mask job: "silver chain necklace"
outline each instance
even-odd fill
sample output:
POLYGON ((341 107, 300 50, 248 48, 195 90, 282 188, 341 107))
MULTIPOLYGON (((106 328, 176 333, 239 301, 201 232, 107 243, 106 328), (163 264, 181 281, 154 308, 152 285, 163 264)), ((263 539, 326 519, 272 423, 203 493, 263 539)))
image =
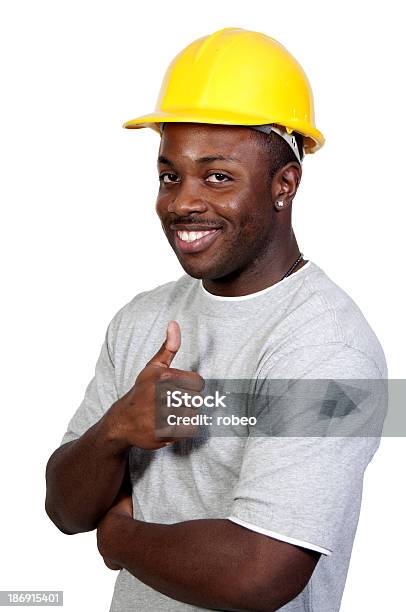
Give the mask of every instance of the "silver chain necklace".
POLYGON ((281 280, 285 279, 286 278, 290 275, 292 274, 292 273, 300 262, 301 261, 303 260, 303 255, 301 252, 299 256, 297 259, 289 269, 285 275, 283 276, 281 280))

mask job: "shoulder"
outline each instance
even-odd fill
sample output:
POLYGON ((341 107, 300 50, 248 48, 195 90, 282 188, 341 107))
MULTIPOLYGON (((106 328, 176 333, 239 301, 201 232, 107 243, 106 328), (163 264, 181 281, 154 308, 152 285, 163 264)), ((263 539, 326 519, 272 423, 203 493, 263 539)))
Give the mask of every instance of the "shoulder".
POLYGON ((126 303, 115 313, 110 322, 108 328, 108 334, 112 342, 124 332, 127 336, 129 331, 138 328, 145 328, 153 324, 154 320, 160 312, 175 308, 177 303, 183 303, 187 298, 193 294, 197 286, 198 281, 186 274, 177 279, 157 286, 151 289, 140 292, 133 297, 126 303))
POLYGON ((309 285, 324 305, 325 310, 330 313, 331 322, 335 329, 336 341, 345 348, 347 353, 352 353, 360 358, 364 355, 368 359, 373 361, 382 375, 386 376, 386 359, 381 345, 375 333, 368 322, 365 316, 353 299, 340 287, 320 268, 314 264, 314 272, 306 278, 309 285))
POLYGON ((191 292, 196 288, 198 281, 186 274, 177 279, 157 286, 151 289, 138 293, 121 308, 113 317, 113 321, 121 321, 128 317, 132 318, 136 315, 141 315, 154 312, 163 308, 168 304, 172 304, 177 301, 184 301, 191 292))
POLYGON ((290 362, 295 359, 302 361, 304 353, 309 359, 313 356, 316 361, 324 358, 326 362, 335 357, 338 361, 343 360, 347 363, 358 364, 361 369, 369 365, 383 376, 387 376, 386 360, 381 344, 363 313, 351 297, 339 286, 318 266, 312 262, 306 274, 304 274, 296 298, 296 303, 289 316, 297 320, 291 321, 291 329, 295 330, 281 351, 274 352, 272 362, 289 357, 290 362))

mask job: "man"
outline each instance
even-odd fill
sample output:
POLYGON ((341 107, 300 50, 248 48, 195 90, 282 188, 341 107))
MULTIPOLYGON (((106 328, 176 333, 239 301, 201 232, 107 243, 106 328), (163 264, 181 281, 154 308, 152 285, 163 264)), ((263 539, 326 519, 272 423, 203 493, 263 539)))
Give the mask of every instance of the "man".
MULTIPOLYGON (((296 412, 308 415, 305 399, 285 401, 265 435, 255 435, 255 427, 246 426, 244 436, 196 435, 195 427, 157 431, 155 405, 158 385, 165 381, 195 397, 202 393, 206 380, 249 380, 257 388, 276 380, 385 379, 387 363, 378 341, 354 302, 315 264, 302 258, 291 224, 291 206, 301 178, 303 154, 317 151, 324 139, 314 125, 311 90, 301 67, 282 46, 263 34, 229 27, 192 43, 169 66, 155 112, 126 123, 125 127, 151 127, 162 134, 158 156, 159 190, 156 207, 165 235, 186 273, 179 279, 137 295, 111 319, 93 377, 60 445, 48 461, 46 512, 62 532, 70 534, 97 529, 98 548, 108 568, 120 569, 110 610, 273 610, 330 612, 339 609, 359 513, 364 471, 377 448, 379 438, 347 435, 304 435, 283 425, 271 436, 274 426, 296 412)), ((368 407, 360 398, 353 413, 367 415, 368 407)), ((260 416, 259 400, 250 407, 256 417, 260 416)), ((182 414, 190 417, 196 411, 186 406, 182 414)))

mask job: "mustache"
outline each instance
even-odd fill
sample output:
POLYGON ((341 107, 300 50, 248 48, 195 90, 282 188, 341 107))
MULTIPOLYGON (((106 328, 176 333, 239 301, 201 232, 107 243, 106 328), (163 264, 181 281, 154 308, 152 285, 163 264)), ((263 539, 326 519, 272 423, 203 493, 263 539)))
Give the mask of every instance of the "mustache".
POLYGON ((187 217, 180 217, 172 218, 168 223, 169 226, 171 223, 178 224, 192 224, 210 226, 216 227, 223 226, 223 223, 219 220, 207 219, 200 217, 196 217, 191 216, 187 217))

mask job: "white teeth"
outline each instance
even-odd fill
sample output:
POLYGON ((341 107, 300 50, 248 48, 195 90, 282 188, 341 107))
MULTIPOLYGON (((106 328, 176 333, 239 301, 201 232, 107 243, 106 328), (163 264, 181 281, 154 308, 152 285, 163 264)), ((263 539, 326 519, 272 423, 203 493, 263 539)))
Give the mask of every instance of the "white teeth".
POLYGON ((184 241, 188 242, 192 242, 203 237, 204 236, 212 232, 214 230, 204 231, 186 231, 182 230, 176 232, 179 238, 184 241))

